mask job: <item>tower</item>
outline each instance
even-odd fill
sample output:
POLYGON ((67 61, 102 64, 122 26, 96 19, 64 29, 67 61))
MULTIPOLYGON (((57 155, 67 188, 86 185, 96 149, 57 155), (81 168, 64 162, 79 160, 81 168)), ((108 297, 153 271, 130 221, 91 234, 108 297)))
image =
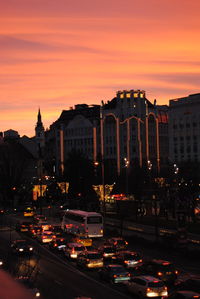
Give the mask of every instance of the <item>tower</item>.
POLYGON ((35 139, 38 146, 38 150, 39 156, 41 156, 45 145, 45 141, 44 128, 42 121, 40 109, 39 107, 37 118, 37 123, 35 129, 35 139))

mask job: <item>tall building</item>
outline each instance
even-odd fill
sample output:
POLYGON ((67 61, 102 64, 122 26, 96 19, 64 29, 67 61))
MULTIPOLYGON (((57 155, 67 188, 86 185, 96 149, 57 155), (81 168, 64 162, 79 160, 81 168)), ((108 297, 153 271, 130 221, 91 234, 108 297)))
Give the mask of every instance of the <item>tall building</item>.
POLYGON ((200 93, 196 94, 192 94, 186 97, 175 99, 170 100, 169 105, 169 143, 170 161, 173 163, 177 163, 189 161, 196 162, 200 162, 200 93))
POLYGON ((64 162, 67 158, 68 154, 74 150, 81 152, 92 161, 103 161, 107 168, 106 172, 110 178, 117 174, 119 175, 125 166, 125 163, 147 167, 148 163, 151 163, 153 169, 159 173, 161 164, 160 163, 166 160, 168 156, 166 143, 168 139, 165 139, 167 133, 166 126, 168 126, 167 117, 167 110, 165 106, 156 106, 156 101, 152 104, 146 97, 145 91, 141 90, 125 90, 116 92, 116 97, 106 103, 102 102, 101 105, 94 105, 80 104, 68 110, 63 111, 58 119, 51 125, 49 130, 45 132, 46 145, 45 150, 45 157, 49 164, 56 164, 49 167, 53 169, 54 165, 57 174, 64 172, 64 162), (164 154, 166 158, 161 158, 159 154, 164 154), (164 142, 165 146, 159 144, 164 142), (159 131, 162 136, 160 138, 159 131))

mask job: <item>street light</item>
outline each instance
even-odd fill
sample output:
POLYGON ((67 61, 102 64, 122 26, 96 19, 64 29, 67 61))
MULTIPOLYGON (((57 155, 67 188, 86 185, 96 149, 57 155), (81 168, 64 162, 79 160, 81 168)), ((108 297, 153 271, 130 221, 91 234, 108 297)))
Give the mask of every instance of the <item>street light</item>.
POLYGON ((128 159, 126 158, 124 158, 124 160, 126 171, 126 195, 128 195, 129 191, 129 181, 128 183, 129 177, 129 170, 128 172, 129 168, 129 165, 130 163, 128 159))

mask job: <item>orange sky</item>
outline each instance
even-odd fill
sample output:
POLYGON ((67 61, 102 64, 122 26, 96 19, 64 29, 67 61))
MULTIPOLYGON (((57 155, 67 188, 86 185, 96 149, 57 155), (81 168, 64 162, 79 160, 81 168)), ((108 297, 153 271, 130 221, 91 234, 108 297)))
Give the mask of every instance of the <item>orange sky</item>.
POLYGON ((194 0, 92 0, 0 0, 0 132, 11 128, 19 132, 21 136, 25 134, 30 137, 34 135, 34 130, 37 119, 38 106, 41 110, 43 123, 46 128, 57 119, 62 111, 79 103, 100 104, 102 100, 107 101, 114 97, 117 90, 130 89, 141 89, 146 91, 147 98, 152 101, 156 98, 158 104, 168 104, 169 99, 188 95, 188 94, 200 92, 200 17, 200 0, 194 0))

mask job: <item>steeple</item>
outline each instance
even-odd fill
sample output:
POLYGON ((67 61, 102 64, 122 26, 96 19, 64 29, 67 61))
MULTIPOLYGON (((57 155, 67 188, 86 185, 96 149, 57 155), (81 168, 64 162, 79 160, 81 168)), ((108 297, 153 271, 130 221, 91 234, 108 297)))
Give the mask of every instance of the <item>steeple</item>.
POLYGON ((37 122, 35 128, 35 138, 39 148, 40 148, 40 149, 44 147, 45 142, 44 131, 44 127, 42 122, 41 111, 40 113, 40 109, 39 107, 37 118, 37 122))

